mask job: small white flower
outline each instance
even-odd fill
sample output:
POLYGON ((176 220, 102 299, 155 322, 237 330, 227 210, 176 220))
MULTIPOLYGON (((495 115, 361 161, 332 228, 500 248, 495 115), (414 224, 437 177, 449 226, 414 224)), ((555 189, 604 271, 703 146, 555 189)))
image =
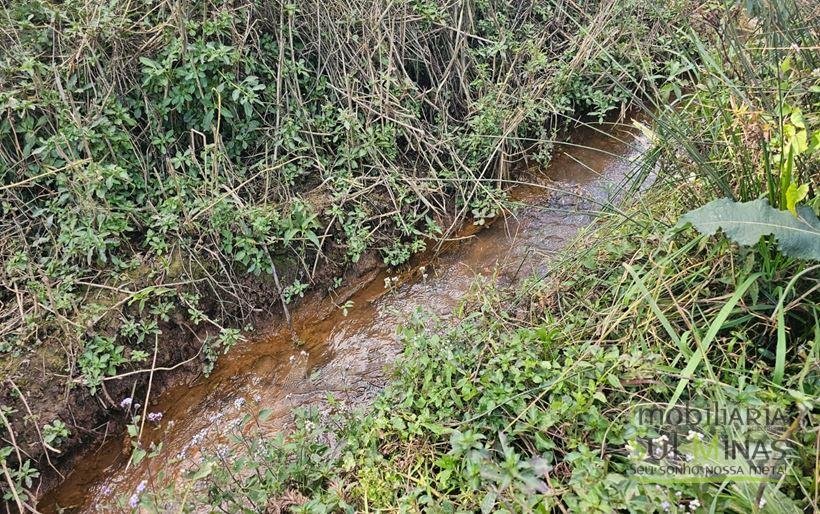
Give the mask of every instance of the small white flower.
POLYGON ((699 441, 703 440, 703 436, 701 433, 694 431, 690 430, 685 438, 690 441, 695 440, 699 441))
POLYGON ((698 499, 696 498, 697 499, 693 499, 689 504, 689 508, 691 511, 695 511, 697 508, 701 506, 701 505, 698 499))
POLYGON ((660 505, 663 510, 668 512, 670 510, 671 506, 671 504, 667 501, 663 501, 660 505))
POLYGON ((765 506, 767 502, 765 498, 761 498, 758 504, 758 506, 761 510, 765 506))
POLYGON ((206 434, 205 430, 202 430, 196 434, 192 437, 191 442, 193 446, 199 446, 204 441, 206 434))

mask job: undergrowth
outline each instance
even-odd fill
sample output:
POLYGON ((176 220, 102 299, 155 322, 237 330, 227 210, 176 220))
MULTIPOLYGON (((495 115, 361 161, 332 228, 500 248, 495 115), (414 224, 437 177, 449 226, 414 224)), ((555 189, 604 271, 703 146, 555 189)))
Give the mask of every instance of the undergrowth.
POLYGON ((664 60, 662 28, 675 23, 684 2, 659 8, 644 0, 613 3, 516 2, 334 1, 315 2, 172 0, 146 2, 36 1, 3 2, 0 65, 0 342, 4 448, 24 448, 4 455, 11 468, 1 486, 7 500, 26 503, 36 468, 55 471, 40 429, 55 421, 68 423, 74 403, 100 411, 71 420, 66 445, 75 444, 106 419, 100 412, 118 410, 118 399, 144 390, 155 365, 168 367, 193 356, 207 373, 218 356, 243 339, 239 332, 264 305, 286 304, 302 296, 310 285, 326 285, 369 252, 376 252, 387 266, 398 266, 467 219, 478 222, 496 215, 504 204, 504 182, 525 153, 546 161, 557 133, 576 115, 604 116, 624 107, 633 96, 617 82, 628 73, 652 80, 664 60), (630 62, 628 55, 636 41, 644 45, 651 60, 630 62), (168 340, 190 338, 193 331, 202 340, 190 346, 168 340), (616 71, 611 59, 621 59, 626 69, 616 71), (59 396, 60 402, 24 400, 59 396), (607 40, 606 54, 595 44, 607 40))
MULTIPOLYGON (((236 434, 238 454, 209 456, 187 480, 135 492, 119 503, 156 511, 202 508, 233 512, 377 510, 591 512, 734 511, 795 512, 817 510, 818 284, 816 264, 780 255, 770 237, 747 249, 676 224, 680 214, 720 195, 740 201, 761 198, 785 212, 806 205, 818 212, 818 12, 809 2, 688 3, 660 7, 652 2, 530 3, 489 1, 446 4, 438 2, 178 3, 105 4, 16 2, 4 7, 3 44, 0 138, 3 284, 0 352, 17 357, 51 341, 63 344, 62 372, 71 385, 99 389, 108 404, 106 380, 157 355, 159 332, 176 317, 213 326, 215 335, 205 343, 205 365, 242 339, 237 328, 253 309, 253 289, 267 278, 282 303, 303 293, 324 260, 350 265, 372 248, 395 267, 466 218, 478 222, 498 214, 514 162, 526 154, 545 161, 564 120, 579 114, 601 117, 626 105, 644 106, 650 120, 642 128, 653 139, 654 191, 623 213, 607 215, 549 274, 504 290, 480 285, 449 327, 421 315, 400 330, 406 347, 393 382, 367 414, 342 414, 332 423, 305 412, 290 435, 264 439, 252 430, 236 434), (650 483, 635 475, 642 439, 662 437, 634 420, 638 408, 684 403, 697 407, 762 405, 783 410, 790 425, 774 435, 793 446, 784 473, 771 482, 650 483)), ((2 407, 7 445, 1 447, 6 499, 26 508, 37 470, 15 442, 11 407, 2 407)), ((33 416, 35 449, 68 438, 66 426, 33 416)), ((4 402, 24 395, 12 378, 4 402)))
MULTIPOLYGON (((795 259, 779 253, 771 236, 744 248, 719 235, 705 236, 678 222, 683 213, 720 195, 742 202, 765 197, 772 207, 791 212, 803 204, 818 212, 818 79, 816 63, 818 16, 807 3, 751 3, 747 5, 702 5, 688 30, 675 31, 674 59, 664 82, 647 97, 649 122, 641 125, 653 141, 651 176, 653 190, 616 213, 606 214, 557 261, 547 277, 534 277, 506 290, 481 283, 447 324, 420 313, 399 331, 406 346, 391 383, 367 413, 342 413, 330 421, 309 410, 299 414, 289 435, 268 439, 252 428, 235 436, 238 454, 209 456, 184 485, 155 487, 133 498, 146 509, 205 507, 234 512, 287 509, 296 512, 378 511, 417 512, 812 512, 818 510, 818 426, 816 412, 820 388, 820 303, 817 261, 795 259), (783 416, 765 429, 766 453, 779 445, 787 446, 782 468, 751 481, 738 480, 730 473, 703 480, 648 480, 636 470, 647 464, 654 469, 704 463, 696 445, 705 435, 689 431, 681 454, 655 454, 648 442, 661 443, 669 434, 640 421, 642 408, 670 409, 683 404, 694 410, 767 408, 783 416)), ((749 417, 720 425, 723 437, 739 436, 749 417)), ((731 466, 742 460, 724 458, 710 463, 731 466)))
MULTIPOLYGON (((692 229, 670 228, 684 208, 679 192, 646 197, 652 217, 644 208, 631 212, 641 224, 625 223, 620 215, 609 216, 577 243, 546 283, 532 281, 513 291, 479 287, 461 309, 457 325, 443 325, 420 314, 399 332, 406 346, 392 383, 367 414, 342 414, 333 422, 308 410, 297 415, 295 429, 285 438, 265 438, 252 431, 234 435, 241 457, 212 455, 188 505, 204 504, 234 512, 286 508, 295 512, 372 511, 493 512, 693 512, 703 507, 708 512, 805 512, 814 507, 817 424, 813 413, 820 390, 817 282, 800 262, 760 254, 757 249, 739 250, 727 241, 698 235, 692 229), (702 484, 645 482, 635 475, 632 449, 640 438, 660 436, 637 421, 638 408, 666 407, 680 383, 686 384, 679 399, 696 409, 776 406, 798 421, 801 429, 792 435, 797 449, 783 477, 759 493, 758 486, 730 480, 702 484), (778 323, 772 311, 785 300, 789 350, 781 379, 774 378, 778 323), (688 379, 681 372, 704 347, 709 347, 702 362, 688 379), (733 295, 744 284, 743 295, 733 295)), ((179 506, 180 489, 157 488, 141 496, 142 506, 179 506)))

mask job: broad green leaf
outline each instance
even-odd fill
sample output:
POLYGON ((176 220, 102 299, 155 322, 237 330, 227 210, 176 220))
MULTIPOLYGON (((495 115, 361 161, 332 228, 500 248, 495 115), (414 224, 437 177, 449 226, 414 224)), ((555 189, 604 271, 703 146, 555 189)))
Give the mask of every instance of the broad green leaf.
POLYGON ((488 491, 485 495, 481 503, 481 510, 482 514, 492 512, 497 500, 497 494, 493 491, 488 491))
POLYGON ((784 59, 780 65, 780 69, 781 73, 786 73, 792 69, 792 61, 791 56, 789 56, 784 59))
POLYGON ((795 152, 795 156, 799 156, 808 150, 809 146, 807 133, 805 129, 800 129, 795 132, 794 137, 790 140, 789 144, 794 148, 795 152))
POLYGON ((796 205, 806 197, 808 193, 808 186, 806 183, 798 187, 796 183, 792 182, 787 189, 786 194, 787 208, 796 219, 798 215, 796 209, 796 205))
POLYGON ((295 237, 298 232, 298 228, 290 228, 285 231, 285 232, 283 240, 283 243, 286 244, 294 237, 295 237))
POLYGON ((802 109, 794 109, 790 115, 790 120, 792 124, 799 128, 805 129, 805 124, 802 115, 802 109))
POLYGON ((723 198, 710 202, 704 206, 686 213, 678 224, 691 223, 699 232, 709 235, 715 234, 720 228, 730 240, 745 246, 755 245, 764 235, 773 235, 777 240, 779 248, 784 255, 805 259, 820 260, 820 221, 808 207, 803 206, 798 209, 796 217, 787 212, 772 208, 764 198, 749 202, 735 202, 727 198, 723 198))

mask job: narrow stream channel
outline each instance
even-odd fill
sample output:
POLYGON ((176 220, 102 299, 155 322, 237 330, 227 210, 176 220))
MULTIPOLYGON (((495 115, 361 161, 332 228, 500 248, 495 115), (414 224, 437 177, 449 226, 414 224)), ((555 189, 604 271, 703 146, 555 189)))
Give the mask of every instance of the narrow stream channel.
POLYGON ((128 469, 123 437, 116 437, 86 455, 61 485, 43 497, 38 509, 49 514, 63 507, 66 512, 109 512, 116 496, 131 493, 142 480, 151 480, 160 470, 172 477, 192 466, 203 448, 214 448, 225 436, 219 433, 249 410, 265 408, 274 410, 267 427, 273 432, 286 426, 294 407, 323 404, 329 394, 350 406, 369 402, 386 382, 385 368, 401 352, 395 329, 419 307, 446 317, 479 276, 497 275, 500 281, 509 283, 535 272, 546 272, 550 257, 592 219, 588 213, 606 201, 633 168, 633 161, 645 150, 647 143, 626 128, 608 130, 584 128, 573 134, 572 144, 556 145, 556 155, 548 169, 527 178, 536 185, 517 186, 511 196, 523 204, 513 215, 484 227, 468 226, 434 258, 399 275, 393 287, 385 289, 385 280, 392 278, 385 269, 370 274, 349 298, 354 305, 345 316, 330 297, 304 303, 293 316, 301 346, 294 345, 289 330, 280 326, 254 334, 253 341, 222 357, 213 373, 165 393, 149 409, 164 414, 158 430, 150 430, 149 438, 164 441, 163 455, 128 469))

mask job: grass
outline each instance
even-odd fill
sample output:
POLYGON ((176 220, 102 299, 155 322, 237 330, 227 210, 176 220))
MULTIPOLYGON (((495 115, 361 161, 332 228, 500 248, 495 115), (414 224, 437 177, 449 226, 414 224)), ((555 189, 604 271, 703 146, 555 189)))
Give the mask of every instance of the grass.
MULTIPOLYGON (((214 455, 207 477, 200 477, 200 497, 187 504, 217 506, 231 512, 257 509, 261 504, 301 512, 351 511, 528 512, 633 512, 686 511, 697 502, 711 512, 798 512, 814 508, 816 431, 812 414, 818 393, 817 363, 820 350, 816 320, 820 310, 816 295, 808 295, 817 284, 800 261, 781 262, 776 269, 754 249, 742 250, 719 238, 700 236, 691 228, 670 229, 685 206, 682 192, 656 191, 626 212, 635 220, 626 224, 621 214, 604 216, 568 250, 547 281, 531 281, 509 291, 483 286, 461 307, 459 320, 443 324, 421 313, 400 331, 406 347, 391 384, 370 411, 325 421, 309 410, 301 414, 288 438, 260 438, 253 429, 236 435, 243 459, 214 455), (719 480, 715 483, 641 482, 628 448, 661 433, 639 422, 640 409, 684 403, 695 409, 773 407, 784 409, 800 429, 788 435, 798 448, 781 480, 767 485, 759 499, 757 484, 719 480), (789 352, 781 362, 777 356, 778 332, 788 331, 789 352), (780 316, 779 300, 792 306, 780 316)), ((179 505, 179 489, 159 489, 143 496, 144 505, 179 505)))
MULTIPOLYGON (((179 314, 215 328, 203 351, 206 366, 241 339, 238 327, 252 308, 249 292, 270 276, 280 299, 299 297, 324 259, 350 264, 371 248, 394 267, 468 216, 476 221, 496 215, 504 183, 517 156, 547 154, 562 120, 581 114, 597 117, 629 104, 644 109, 653 147, 642 170, 654 170, 652 192, 600 219, 544 277, 535 277, 507 290, 484 285, 460 308, 458 322, 445 325, 421 313, 400 331, 406 346, 394 379, 369 413, 341 414, 330 423, 304 412, 290 434, 264 439, 251 429, 236 435, 243 452, 209 456, 188 480, 127 494, 119 501, 149 510, 295 511, 576 512, 804 512, 818 509, 817 418, 819 345, 817 263, 781 255, 770 236, 748 248, 677 225, 680 215, 721 195, 741 202, 763 197, 775 208, 820 210, 817 181, 820 164, 820 93, 817 72, 818 13, 803 2, 702 3, 661 8, 651 2, 516 5, 492 1, 450 6, 435 2, 354 2, 295 5, 263 2, 229 9, 205 3, 134 8, 19 3, 3 9, 15 24, 2 35, 18 52, 5 58, 2 163, 4 284, 3 352, 24 355, 45 340, 64 340, 68 377, 105 395, 106 380, 158 354, 158 332, 179 314), (754 437, 790 447, 784 469, 771 481, 642 481, 638 466, 683 465, 680 455, 646 460, 668 431, 640 421, 642 409, 670 412, 684 404, 696 409, 775 409, 783 420, 755 434, 743 422, 714 427, 713 437, 754 437)), ((22 509, 36 473, 13 439, 28 426, 5 407, 4 494, 22 509)), ((38 419, 52 442, 66 438, 66 426, 38 419)), ((702 457, 692 439, 681 454, 702 457)))
POLYGON ((677 222, 683 213, 721 195, 742 202, 762 197, 784 211, 802 203, 818 211, 817 188, 818 80, 813 49, 817 44, 817 17, 806 4, 750 5, 701 5, 691 28, 672 32, 670 74, 651 95, 634 101, 645 103, 650 122, 643 127, 655 145, 642 169, 655 171, 653 190, 614 213, 603 215, 559 260, 548 277, 535 277, 506 290, 482 284, 458 311, 458 319, 444 324, 421 313, 399 332, 406 345, 393 380, 368 413, 342 414, 331 423, 308 411, 299 415, 288 437, 264 438, 251 430, 235 436, 249 451, 239 452, 243 459, 211 457, 198 480, 181 486, 195 492, 180 505, 177 488, 156 489, 138 498, 142 505, 208 506, 231 512, 284 509, 296 512, 358 511, 441 512, 812 512, 818 510, 818 431, 816 409, 820 387, 820 301, 817 263, 783 256, 770 236, 749 247, 738 246, 722 236, 705 236, 677 222), (710 409, 746 413, 765 408, 781 416, 761 430, 749 419, 708 425, 686 424, 698 434, 675 431, 682 427, 642 422, 641 412, 672 413, 683 406, 703 413, 710 409), (765 452, 750 461, 784 464, 777 472, 749 473, 748 462, 736 453, 710 454, 697 444, 704 441, 770 441, 765 448, 786 447, 785 459, 765 452), (698 465, 742 466, 724 478, 642 480, 639 467, 684 466, 690 460, 698 465), (666 437, 684 438, 679 455, 652 456, 666 437), (790 206, 789 195, 802 188, 806 193, 790 206))
MULTIPOLYGON (((3 451, 24 445, 26 456, 12 450, 2 487, 7 500, 22 501, 35 478, 23 466, 59 477, 59 455, 46 447, 42 427, 60 420, 70 432, 57 450, 66 451, 104 433, 96 428, 113 417, 122 418, 119 399, 146 391, 154 370, 192 359, 207 373, 220 355, 242 340, 241 329, 258 319, 261 304, 285 310, 310 287, 326 287, 368 253, 378 255, 387 266, 398 266, 467 219, 479 221, 498 214, 513 165, 527 154, 546 159, 556 134, 576 115, 602 116, 621 107, 629 94, 600 73, 611 60, 591 43, 604 33, 617 57, 636 39, 648 38, 660 25, 676 22, 679 4, 659 11, 641 0, 621 5, 548 2, 530 6, 493 0, 460 4, 427 1, 233 2, 163 0, 156 2, 7 2, 0 6, 2 54, 0 60, 0 367, 5 384, 0 396, 9 419, 2 427, 3 451)), ((629 68, 640 76, 653 70, 646 66, 629 68)))

